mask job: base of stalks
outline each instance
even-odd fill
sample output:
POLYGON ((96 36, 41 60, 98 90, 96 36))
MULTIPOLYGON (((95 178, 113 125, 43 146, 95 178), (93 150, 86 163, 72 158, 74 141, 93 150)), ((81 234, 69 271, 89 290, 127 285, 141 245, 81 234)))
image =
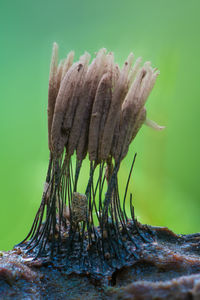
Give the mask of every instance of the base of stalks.
POLYGON ((105 169, 105 162, 97 165, 94 161, 90 163, 90 171, 88 177, 88 181, 84 195, 77 192, 78 188, 78 181, 81 168, 83 162, 77 161, 74 167, 71 158, 66 156, 64 158, 54 159, 51 155, 46 179, 47 187, 43 194, 42 201, 30 231, 26 238, 18 245, 25 251, 27 256, 34 260, 39 260, 44 264, 49 263, 63 270, 67 274, 75 273, 80 274, 85 274, 96 280, 109 280, 117 269, 135 264, 141 257, 142 250, 144 244, 152 242, 152 235, 136 221, 132 201, 132 194, 130 194, 129 203, 126 203, 128 188, 136 156, 134 157, 128 177, 124 195, 122 202, 120 199, 118 181, 118 174, 120 162, 112 166, 112 159, 108 161, 105 169), (126 210, 128 205, 130 209, 131 219, 128 218, 126 210))

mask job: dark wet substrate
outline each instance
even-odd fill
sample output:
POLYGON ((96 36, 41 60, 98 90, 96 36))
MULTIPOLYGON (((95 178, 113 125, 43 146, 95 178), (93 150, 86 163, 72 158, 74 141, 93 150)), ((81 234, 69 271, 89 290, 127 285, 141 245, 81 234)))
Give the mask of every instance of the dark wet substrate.
MULTIPOLYGON (((148 227, 140 225, 140 229, 144 235, 148 237, 149 242, 145 242, 142 238, 135 233, 134 237, 139 244, 139 248, 134 248, 133 244, 129 248, 129 254, 124 260, 128 262, 126 266, 120 266, 105 276, 105 280, 103 280, 101 271, 100 277, 91 275, 91 273, 101 267, 99 262, 92 267, 87 265, 86 271, 80 269, 80 275, 74 273, 78 267, 74 265, 82 260, 79 258, 71 258, 70 263, 70 268, 67 268, 63 261, 56 264, 56 259, 52 264, 51 260, 43 259, 42 258, 32 261, 30 254, 26 255, 23 249, 17 248, 11 251, 1 253, 0 260, 0 299, 105 299, 200 299, 200 234, 186 235, 176 235, 166 228, 148 227), (132 255, 131 251, 138 255, 132 255)), ((90 261, 95 260, 96 254, 92 255, 92 248, 91 250, 90 261)), ((107 256, 108 264, 110 260, 112 256, 107 256)))

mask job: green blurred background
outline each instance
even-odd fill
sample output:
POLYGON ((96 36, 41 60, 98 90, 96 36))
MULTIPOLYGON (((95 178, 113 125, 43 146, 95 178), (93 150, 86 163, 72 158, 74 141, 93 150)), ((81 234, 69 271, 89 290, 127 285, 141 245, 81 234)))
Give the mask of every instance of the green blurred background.
POLYGON ((60 57, 63 58, 72 48, 76 53, 76 58, 86 50, 92 54, 101 47, 114 51, 116 59, 121 66, 131 50, 137 56, 142 56, 144 60, 151 60, 154 66, 158 67, 161 73, 147 104, 148 117, 167 127, 164 132, 156 132, 144 126, 131 146, 128 156, 124 162, 121 171, 122 189, 129 170, 134 151, 138 153, 130 190, 134 195, 135 210, 139 221, 160 226, 166 226, 178 233, 191 233, 200 231, 200 222, 199 217, 200 203, 199 199, 200 193, 199 175, 200 165, 199 155, 200 145, 199 137, 200 79, 200 1, 176 0, 153 0, 133 1, 103 0, 99 1, 83 0, 66 1, 38 0, 32 1, 26 0, 10 1, 0 1, 0 84, 1 88, 0 109, 0 171, 0 249, 7 250, 26 236, 40 202, 48 163, 47 130, 47 96, 49 65, 53 42, 57 41, 60 48, 60 57))

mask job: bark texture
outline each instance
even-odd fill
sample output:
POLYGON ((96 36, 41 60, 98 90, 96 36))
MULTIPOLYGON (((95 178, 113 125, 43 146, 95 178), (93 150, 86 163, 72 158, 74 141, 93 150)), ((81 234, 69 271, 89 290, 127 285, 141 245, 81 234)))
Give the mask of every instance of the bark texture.
POLYGON ((166 228, 154 227, 138 224, 140 229, 143 233, 148 232, 154 240, 154 242, 147 243, 141 240, 140 249, 140 258, 136 263, 129 267, 117 270, 108 281, 93 281, 89 273, 86 275, 73 274, 67 275, 64 268, 54 268, 49 261, 45 263, 41 258, 32 262, 21 249, 15 248, 11 251, 0 253, 0 299, 87 299, 181 299, 200 299, 200 234, 184 235, 177 235, 166 228))

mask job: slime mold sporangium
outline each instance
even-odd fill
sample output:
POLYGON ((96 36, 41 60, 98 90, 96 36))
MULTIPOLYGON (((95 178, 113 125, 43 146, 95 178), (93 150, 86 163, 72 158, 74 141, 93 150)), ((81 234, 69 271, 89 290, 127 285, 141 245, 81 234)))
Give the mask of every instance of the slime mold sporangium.
POLYGON ((134 215, 134 208, 132 202, 132 193, 127 202, 127 194, 130 178, 135 160, 135 155, 128 177, 123 199, 119 198, 118 172, 122 161, 128 152, 129 146, 144 123, 159 130, 164 128, 147 119, 145 105, 147 99, 154 85, 159 72, 156 68, 152 68, 151 63, 147 61, 141 66, 141 57, 137 59, 133 65, 134 55, 130 54, 121 69, 115 62, 113 53, 101 48, 89 65, 90 53, 84 53, 77 62, 73 62, 74 52, 70 52, 67 57, 58 64, 58 46, 54 42, 50 71, 48 101, 48 142, 50 154, 49 165, 42 200, 31 229, 27 237, 19 244, 33 260, 39 259, 45 262, 51 261, 54 266, 62 267, 67 274, 74 273, 87 274, 94 278, 108 278, 119 268, 133 264, 140 257, 141 243, 149 243, 153 241, 146 229, 144 233, 134 215), (81 171, 88 178, 84 193, 80 193, 79 184, 81 171), (90 169, 89 173, 81 166, 88 154, 90 169), (130 207, 131 219, 127 217, 126 207, 130 207))

